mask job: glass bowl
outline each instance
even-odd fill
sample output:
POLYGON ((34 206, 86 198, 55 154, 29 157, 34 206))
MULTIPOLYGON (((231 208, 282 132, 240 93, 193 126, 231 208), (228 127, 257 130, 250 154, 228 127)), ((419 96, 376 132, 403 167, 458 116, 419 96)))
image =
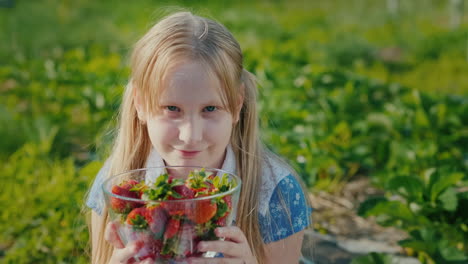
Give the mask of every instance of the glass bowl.
POLYGON ((221 239, 214 234, 215 228, 234 225, 241 184, 240 178, 234 174, 217 169, 189 166, 165 166, 132 170, 113 176, 105 180, 102 187, 110 219, 117 227, 117 232, 125 246, 132 242, 139 249, 133 261, 141 261, 148 258, 154 260, 154 263, 185 263, 184 259, 191 257, 215 257, 217 252, 198 252, 197 247, 198 242, 221 239))

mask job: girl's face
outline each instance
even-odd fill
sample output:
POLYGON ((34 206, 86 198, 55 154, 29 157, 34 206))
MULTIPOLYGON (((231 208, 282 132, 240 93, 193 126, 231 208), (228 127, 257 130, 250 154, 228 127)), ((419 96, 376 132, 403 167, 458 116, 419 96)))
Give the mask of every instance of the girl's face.
POLYGON ((220 91, 221 84, 217 78, 212 78, 202 64, 190 62, 180 64, 172 69, 167 75, 164 81, 164 89, 160 97, 159 106, 155 114, 149 115, 142 113, 138 97, 136 101, 139 118, 146 122, 150 139, 152 144, 164 160, 167 165, 203 166, 216 168, 220 168, 224 160, 226 147, 229 143, 232 130, 235 121, 231 113, 223 107, 220 91))

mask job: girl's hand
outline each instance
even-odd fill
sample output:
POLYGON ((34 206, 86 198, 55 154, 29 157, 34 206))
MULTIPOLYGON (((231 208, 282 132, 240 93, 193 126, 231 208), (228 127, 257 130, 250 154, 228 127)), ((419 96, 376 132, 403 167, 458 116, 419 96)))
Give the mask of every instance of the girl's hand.
POLYGON ((232 226, 230 227, 220 227, 215 229, 215 234, 220 238, 224 237, 225 241, 203 241, 198 244, 198 250, 202 252, 211 251, 224 254, 224 258, 190 258, 189 263, 199 264, 210 263, 255 264, 257 263, 246 238, 243 232, 237 226, 232 226))
POLYGON ((146 259, 141 262, 135 261, 134 257, 138 252, 141 248, 135 243, 130 243, 126 246, 124 245, 119 236, 117 230, 119 227, 119 222, 109 222, 106 227, 105 234, 104 236, 106 241, 108 241, 113 247, 114 245, 114 250, 109 264, 128 264, 132 263, 138 264, 136 263, 143 264, 151 264, 155 261, 151 259, 146 259))

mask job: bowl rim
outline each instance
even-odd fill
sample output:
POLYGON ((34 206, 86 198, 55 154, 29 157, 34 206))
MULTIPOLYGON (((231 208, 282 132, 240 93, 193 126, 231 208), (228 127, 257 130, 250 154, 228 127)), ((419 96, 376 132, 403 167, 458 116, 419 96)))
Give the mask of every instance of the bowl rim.
POLYGON ((112 197, 117 198, 128 201, 138 202, 142 202, 149 203, 147 202, 158 203, 178 203, 192 201, 210 200, 217 197, 229 195, 235 192, 241 188, 242 181, 240 177, 233 173, 229 172, 225 170, 207 167, 201 166, 189 166, 183 165, 179 166, 175 165, 165 166, 148 167, 130 170, 110 176, 102 182, 101 187, 102 191, 106 194, 112 197), (195 198, 186 199, 168 200, 163 200, 159 201, 155 200, 146 200, 128 197, 115 194, 105 188, 106 184, 110 182, 111 180, 120 176, 134 172, 143 171, 147 171, 151 169, 164 169, 166 168, 196 168, 208 170, 212 170, 228 174, 234 177, 236 180, 237 185, 233 188, 225 192, 215 194, 207 196, 203 196, 195 198))

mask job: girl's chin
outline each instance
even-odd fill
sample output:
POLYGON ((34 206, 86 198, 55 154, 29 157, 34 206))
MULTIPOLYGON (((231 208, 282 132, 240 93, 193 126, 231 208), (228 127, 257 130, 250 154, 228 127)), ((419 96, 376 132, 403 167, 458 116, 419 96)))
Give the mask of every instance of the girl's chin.
POLYGON ((166 165, 173 166, 199 166, 208 167, 205 162, 194 160, 181 159, 177 159, 170 162, 169 165, 166 161, 166 165))

